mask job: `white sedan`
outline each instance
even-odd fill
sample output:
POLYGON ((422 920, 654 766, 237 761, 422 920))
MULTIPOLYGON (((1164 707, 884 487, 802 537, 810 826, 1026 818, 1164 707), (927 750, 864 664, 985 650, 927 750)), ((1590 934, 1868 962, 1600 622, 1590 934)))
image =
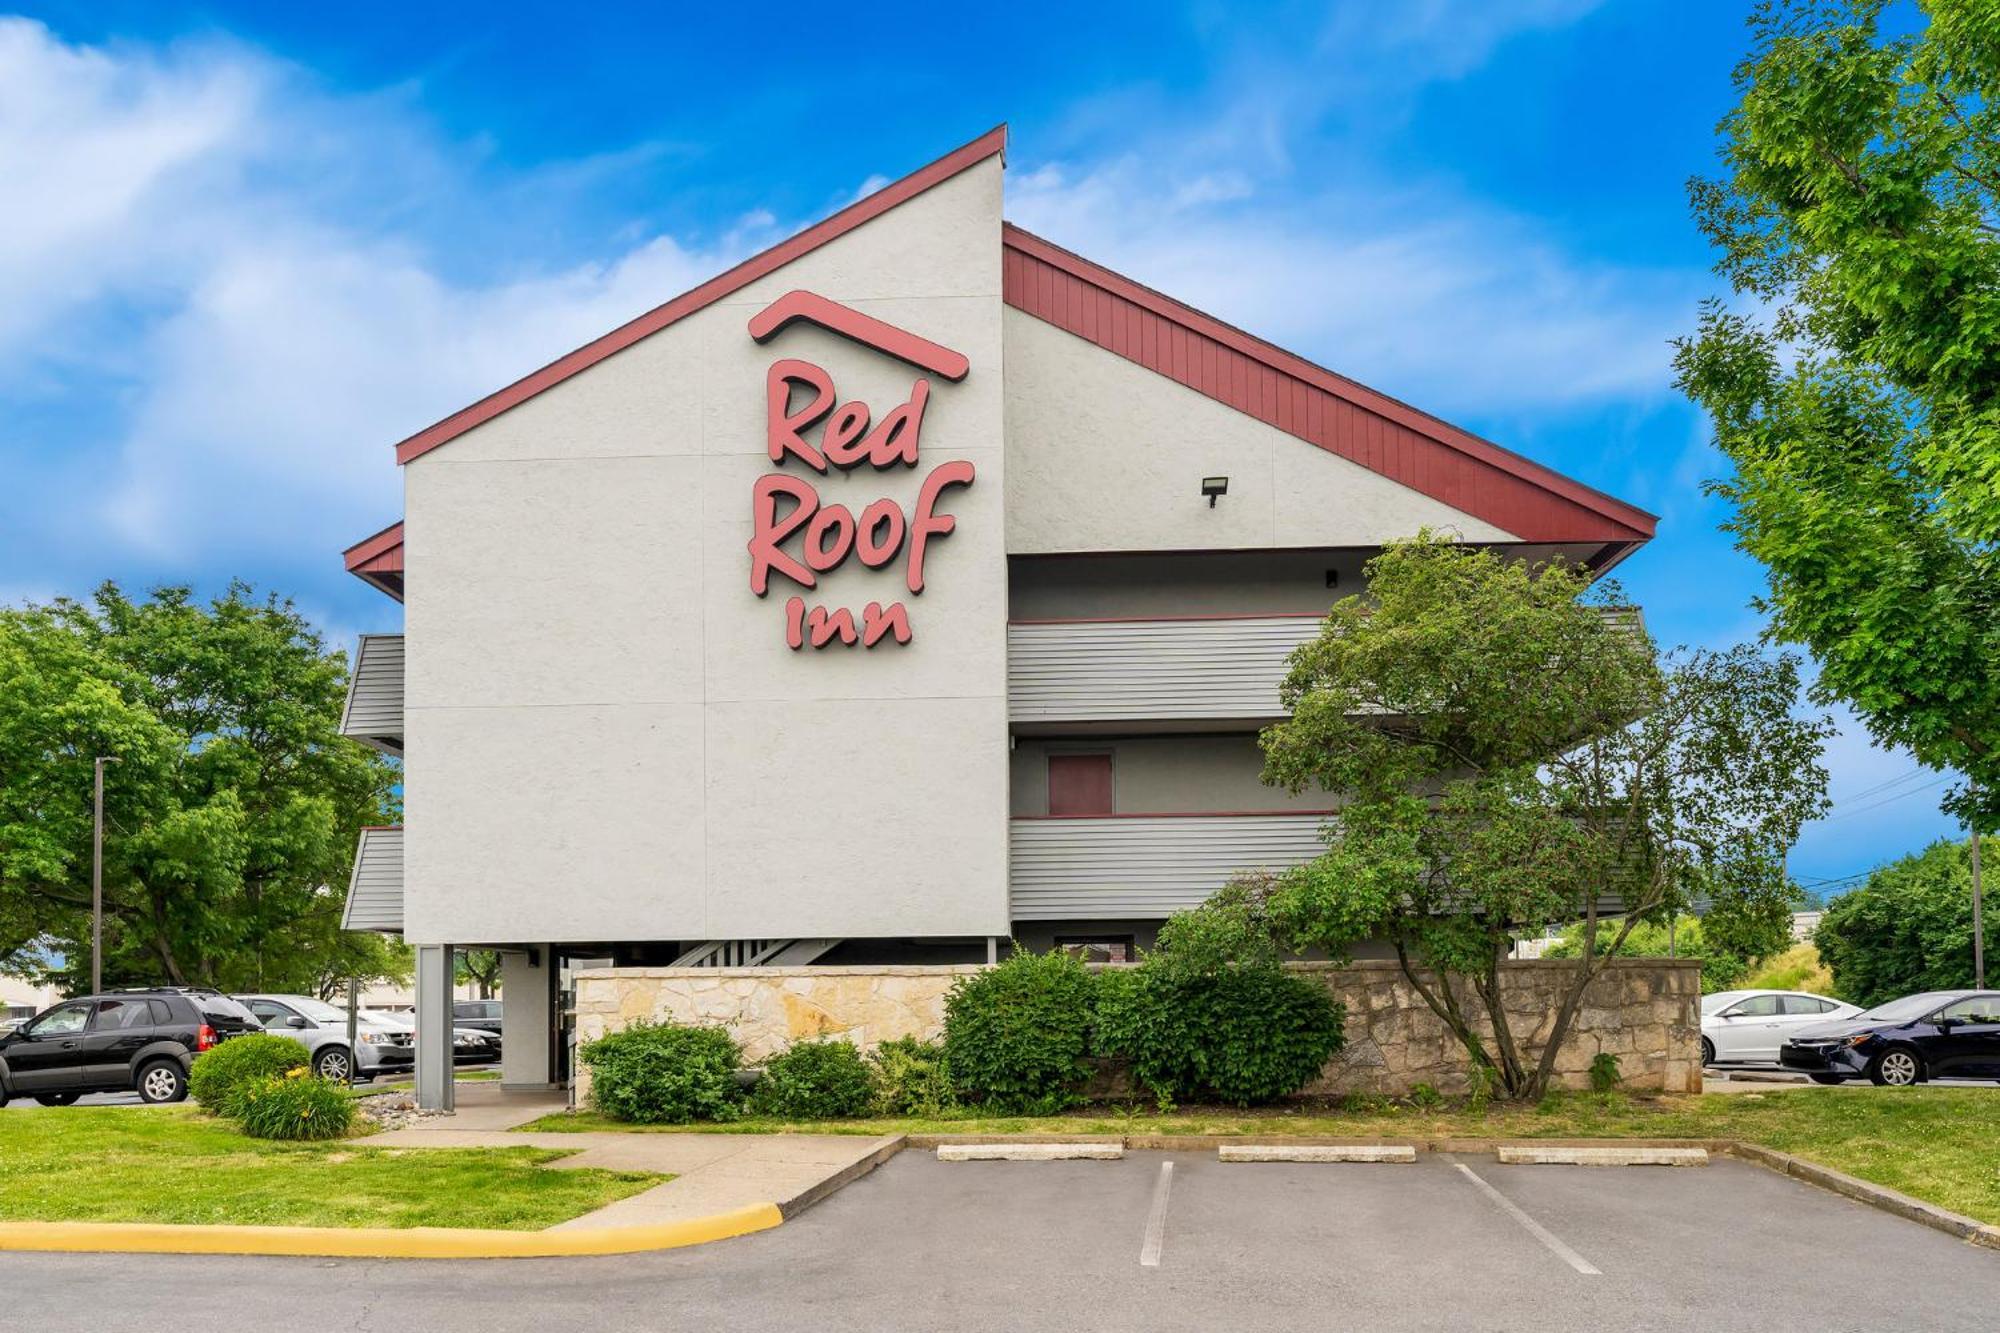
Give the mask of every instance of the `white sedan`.
POLYGON ((1781 1047, 1792 1033, 1809 1025, 1848 1018, 1862 1012, 1859 1007, 1819 995, 1801 992, 1765 990, 1739 990, 1713 993, 1702 998, 1702 1047, 1704 1064, 1778 1064, 1781 1047))

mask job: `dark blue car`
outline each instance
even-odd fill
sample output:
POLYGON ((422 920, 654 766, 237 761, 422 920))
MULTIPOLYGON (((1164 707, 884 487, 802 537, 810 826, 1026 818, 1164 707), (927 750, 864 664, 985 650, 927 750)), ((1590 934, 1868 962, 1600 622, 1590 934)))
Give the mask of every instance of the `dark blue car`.
POLYGON ((1815 1082, 1831 1084, 1865 1076, 1877 1085, 1906 1086, 1934 1078, 2000 1079, 2000 991, 1938 991, 1912 995, 1880 1005, 1851 1018, 1812 1026, 1798 1032, 1780 1048, 1781 1066, 1808 1073, 1815 1082))

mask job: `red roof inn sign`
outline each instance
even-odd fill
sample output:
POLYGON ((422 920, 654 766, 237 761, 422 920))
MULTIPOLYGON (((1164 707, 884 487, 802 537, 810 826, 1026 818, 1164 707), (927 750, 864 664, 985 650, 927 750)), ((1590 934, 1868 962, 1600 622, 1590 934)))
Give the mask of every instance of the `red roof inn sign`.
MULTIPOLYGON (((927 544, 952 532, 956 520, 935 510, 947 488, 972 484, 975 469, 969 460, 950 460, 932 469, 921 483, 913 509, 907 516, 900 503, 885 496, 855 513, 844 504, 825 504, 808 478, 784 470, 767 473, 752 486, 753 530, 749 543, 751 592, 763 598, 775 573, 809 590, 851 556, 867 568, 882 569, 902 556, 908 593, 922 593, 927 544), (798 537, 796 556, 784 545, 798 537)), ((871 424, 871 409, 861 401, 839 403, 829 372, 807 361, 787 358, 771 363, 766 377, 768 457, 775 465, 795 461, 822 475, 866 465, 880 471, 918 466, 921 428, 930 392, 929 379, 916 378, 908 399, 871 424)), ((951 382, 963 380, 970 366, 963 355, 838 303, 797 290, 775 301, 749 321, 749 333, 764 344, 793 322, 808 321, 951 382)), ((868 602, 857 621, 851 609, 810 606, 796 594, 785 601, 786 641, 791 648, 909 643, 913 633, 903 602, 868 602)))

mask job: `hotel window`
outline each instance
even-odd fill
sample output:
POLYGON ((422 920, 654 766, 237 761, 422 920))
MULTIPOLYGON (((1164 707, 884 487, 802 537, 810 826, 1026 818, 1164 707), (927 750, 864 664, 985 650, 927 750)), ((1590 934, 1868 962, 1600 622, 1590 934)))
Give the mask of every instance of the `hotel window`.
POLYGON ((1112 757, 1110 753, 1062 754, 1049 754, 1047 763, 1048 813, 1052 816, 1086 817, 1111 815, 1113 809, 1112 780, 1112 757))

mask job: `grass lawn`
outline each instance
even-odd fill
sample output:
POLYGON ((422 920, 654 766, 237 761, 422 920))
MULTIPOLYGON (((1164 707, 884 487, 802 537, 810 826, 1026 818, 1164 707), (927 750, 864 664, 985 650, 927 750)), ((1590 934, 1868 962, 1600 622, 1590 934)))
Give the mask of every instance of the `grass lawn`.
POLYGON ((589 1112, 554 1115, 520 1127, 524 1130, 660 1130, 690 1132, 940 1133, 1261 1136, 1293 1135, 1368 1138, 1734 1138, 1789 1152, 1996 1225, 2000 1223, 2000 1092, 1978 1089, 1869 1087, 1656 1097, 1560 1095, 1536 1107, 1495 1106, 1482 1113, 1455 1109, 1422 1110, 1401 1103, 1348 1109, 1314 1107, 1253 1111, 1195 1108, 1163 1115, 1146 1111, 1126 1114, 1097 1107, 1051 1118, 965 1117, 791 1123, 757 1119, 682 1127, 626 1125, 589 1112))
POLYGON ((587 1169, 549 1170, 540 1165, 562 1155, 539 1149, 371 1149, 363 1139, 304 1144, 257 1140, 188 1106, 11 1109, 0 1113, 0 1219, 395 1227, 464 1227, 538 1231, 670 1179, 666 1176, 587 1169))

